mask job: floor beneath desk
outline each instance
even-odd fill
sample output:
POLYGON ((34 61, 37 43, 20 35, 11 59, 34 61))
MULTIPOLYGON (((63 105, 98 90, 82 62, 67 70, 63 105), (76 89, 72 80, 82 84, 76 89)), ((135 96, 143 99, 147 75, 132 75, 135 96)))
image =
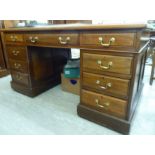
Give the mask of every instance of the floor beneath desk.
MULTIPOLYGON (((96 124, 79 117, 77 115, 76 109, 79 102, 79 96, 68 93, 62 91, 60 85, 34 98, 30 98, 26 96, 20 94, 16 92, 11 89, 9 81, 12 79, 8 76, 0 79, 0 134, 38 134, 36 135, 45 134, 71 134, 71 135, 75 134, 82 135, 87 134, 96 135, 100 134, 105 135, 115 135, 120 134, 109 129, 96 124)), ((155 81, 152 87, 149 84, 150 71, 151 67, 146 65, 145 75, 144 80, 145 84, 135 117, 133 123, 130 134, 134 135, 137 134, 155 134, 155 81)))

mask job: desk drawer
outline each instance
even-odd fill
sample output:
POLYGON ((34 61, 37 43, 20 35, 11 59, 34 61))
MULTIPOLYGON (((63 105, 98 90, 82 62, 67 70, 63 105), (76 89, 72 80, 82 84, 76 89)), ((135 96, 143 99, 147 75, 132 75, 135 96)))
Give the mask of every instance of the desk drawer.
POLYGON ((129 84, 129 80, 125 80, 117 78, 109 77, 110 76, 97 75, 99 74, 85 73, 84 71, 82 78, 83 76, 83 80, 82 85, 87 87, 89 88, 93 88, 98 90, 102 92, 108 93, 112 95, 114 95, 118 97, 120 97, 127 98, 128 96, 129 84))
POLYGON ((27 86, 29 85, 29 75, 27 74, 22 73, 14 71, 11 71, 12 80, 16 82, 20 83, 27 86))
POLYGON ((16 46, 8 46, 7 45, 6 50, 8 54, 8 57, 12 59, 21 60, 27 60, 27 52, 26 47, 16 46))
POLYGON ((22 61, 13 60, 9 59, 10 68, 12 69, 26 73, 28 73, 28 64, 26 62, 22 61))
POLYGON ((89 106, 97 110, 114 116, 125 119, 126 115, 127 107, 127 101, 119 99, 112 97, 108 97, 110 96, 103 95, 96 93, 84 90, 82 90, 82 96, 81 101, 82 99, 82 104, 88 105, 89 106))
POLYGON ((83 62, 83 66, 82 66, 84 71, 96 71, 100 73, 107 72, 111 72, 115 73, 126 74, 130 75, 131 73, 131 71, 132 57, 115 56, 108 55, 94 54, 83 53, 82 56, 83 62))
POLYGON ((91 46, 99 48, 107 47, 107 48, 119 46, 134 46, 134 43, 135 33, 102 33, 104 32, 98 33, 100 32, 96 33, 95 32, 93 33, 82 33, 80 36, 80 45, 89 46, 91 46))
POLYGON ((78 34, 74 33, 53 33, 49 34, 27 34, 26 37, 26 42, 27 42, 31 44, 49 45, 58 46, 62 46, 77 45, 79 44, 79 39, 78 34))
POLYGON ((19 42, 24 42, 24 38, 23 34, 5 34, 5 41, 8 42, 16 42, 14 43, 19 42))

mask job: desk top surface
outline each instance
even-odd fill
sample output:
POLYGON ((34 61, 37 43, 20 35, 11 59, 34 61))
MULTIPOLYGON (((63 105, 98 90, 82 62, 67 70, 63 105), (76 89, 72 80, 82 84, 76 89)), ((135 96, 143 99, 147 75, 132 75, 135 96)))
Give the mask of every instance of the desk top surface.
POLYGON ((144 29, 146 28, 146 24, 141 24, 137 23, 139 24, 68 24, 52 25, 42 26, 26 27, 17 27, 13 28, 1 29, 0 31, 42 31, 63 30, 103 30, 114 29, 112 30, 117 29, 144 29))

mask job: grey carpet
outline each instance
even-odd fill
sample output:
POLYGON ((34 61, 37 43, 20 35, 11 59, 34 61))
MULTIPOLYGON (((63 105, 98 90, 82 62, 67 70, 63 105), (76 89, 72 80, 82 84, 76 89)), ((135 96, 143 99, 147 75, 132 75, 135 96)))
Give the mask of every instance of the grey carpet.
MULTIPOLYGON (((18 135, 22 134, 26 135, 29 134, 42 135, 49 134, 56 135, 54 134, 87 135, 119 135, 119 133, 86 120, 77 116, 76 108, 79 102, 79 96, 68 93, 61 90, 61 85, 57 86, 34 98, 30 98, 16 92, 11 89, 10 84, 11 77, 8 76, 0 79, 0 134, 6 134, 8 135, 13 134, 18 135)), ((155 134, 155 81, 153 86, 149 86, 150 67, 147 65, 144 79, 145 85, 133 122, 130 134, 132 135, 139 134, 155 134)))

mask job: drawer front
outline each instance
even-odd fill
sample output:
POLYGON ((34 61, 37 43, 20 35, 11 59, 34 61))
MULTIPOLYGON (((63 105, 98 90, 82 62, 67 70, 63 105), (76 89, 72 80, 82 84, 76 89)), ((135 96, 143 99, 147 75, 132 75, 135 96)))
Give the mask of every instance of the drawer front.
POLYGON ((16 42, 14 43, 19 42, 24 42, 24 35, 22 34, 5 34, 5 41, 8 42, 16 42))
POLYGON ((26 73, 28 73, 28 64, 26 62, 22 61, 13 60, 9 59, 10 68, 12 69, 26 73))
POLYGON ((29 78, 28 74, 26 74, 14 71, 11 71, 12 80, 21 84, 28 86, 29 84, 29 78))
POLYGON ((132 57, 113 56, 108 55, 94 54, 83 53, 82 55, 83 63, 83 70, 85 71, 89 71, 93 70, 99 72, 99 73, 108 72, 118 73, 122 74, 126 74, 130 75, 131 73, 131 67, 132 61, 132 57))
POLYGON ((83 76, 83 80, 82 85, 83 86, 96 89, 102 92, 108 93, 115 96, 120 97, 127 98, 128 96, 129 84, 129 80, 125 80, 117 78, 109 77, 110 76, 97 75, 99 74, 85 73, 84 71, 82 78, 83 76))
POLYGON ((82 90, 82 96, 81 101, 82 99, 82 104, 88 105, 89 106, 97 110, 114 116, 125 119, 126 115, 127 107, 127 101, 126 101, 112 97, 106 96, 107 95, 102 95, 97 93, 89 92, 91 91, 82 90))
POLYGON ((7 46, 6 48, 7 54, 8 52, 8 57, 12 59, 21 60, 27 60, 27 52, 26 47, 22 47, 18 46, 14 47, 10 46, 12 47, 7 46))
POLYGON ((48 45, 62 46, 77 45, 79 44, 79 39, 78 34, 74 33, 62 33, 64 34, 58 33, 53 33, 51 34, 27 34, 26 37, 26 42, 32 44, 48 45))
POLYGON ((96 32, 92 33, 82 33, 80 36, 80 45, 98 47, 96 48, 108 47, 125 46, 130 47, 134 46, 134 43, 135 33, 101 33, 103 32, 99 33, 95 33, 96 32))

